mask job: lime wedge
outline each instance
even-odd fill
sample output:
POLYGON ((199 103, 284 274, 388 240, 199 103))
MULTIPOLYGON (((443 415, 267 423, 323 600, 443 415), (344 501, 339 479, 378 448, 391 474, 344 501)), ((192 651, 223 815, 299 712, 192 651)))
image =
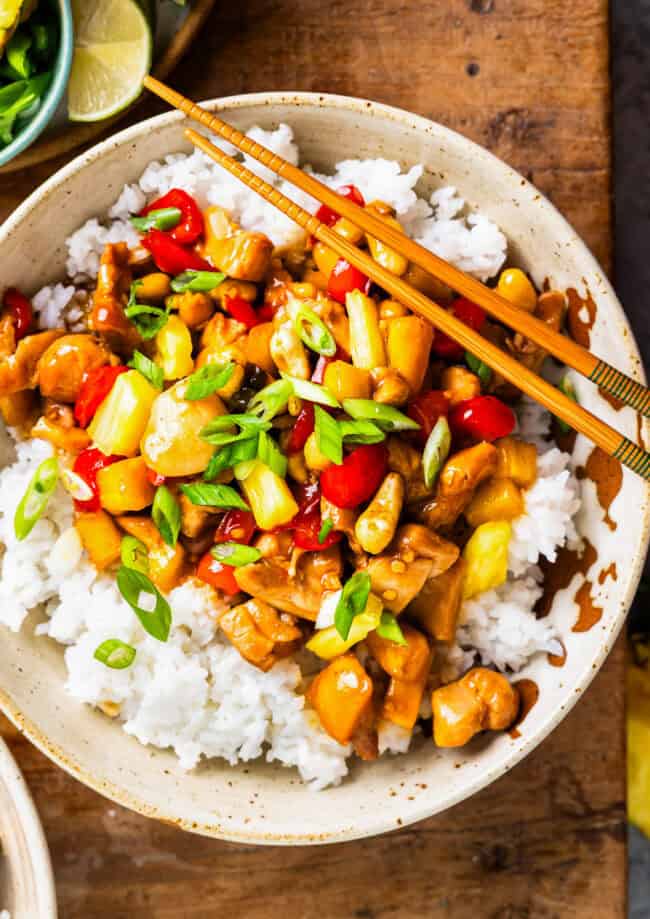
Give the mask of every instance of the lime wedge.
POLYGON ((141 91, 143 80, 150 68, 152 51, 152 35, 147 17, 136 0, 96 0, 90 3, 85 0, 72 0, 75 31, 75 50, 68 90, 68 115, 72 122, 94 122, 108 118, 120 112, 136 99, 141 91))

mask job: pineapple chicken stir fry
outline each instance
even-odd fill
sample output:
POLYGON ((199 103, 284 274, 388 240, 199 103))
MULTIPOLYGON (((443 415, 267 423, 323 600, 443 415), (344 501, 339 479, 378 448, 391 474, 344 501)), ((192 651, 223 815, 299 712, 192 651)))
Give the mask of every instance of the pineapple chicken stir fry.
MULTIPOLYGON (((6 423, 54 445, 56 455, 39 467, 15 518, 18 539, 29 534, 58 478, 75 498, 77 531, 90 560, 100 570, 115 570, 119 589, 149 633, 165 642, 172 615, 165 594, 191 576, 213 588, 220 629, 245 660, 264 671, 304 646, 324 663, 305 693, 329 735, 367 759, 376 756, 379 718, 411 731, 431 696, 434 740, 440 747, 466 744, 478 731, 507 729, 518 713, 518 695, 506 677, 478 666, 454 683, 441 685, 439 647, 454 640, 461 602, 505 582, 511 522, 525 511, 524 493, 536 479, 536 448, 514 437, 515 417, 488 368, 439 331, 373 286, 360 272, 318 242, 280 253, 263 234, 244 231, 218 206, 203 212, 187 193, 175 188, 132 220, 142 235, 140 246, 106 245, 94 291, 88 293, 87 332, 35 331, 30 301, 14 288, 6 292, 0 327, 0 406, 6 423)), ((496 333, 483 311, 323 207, 318 216, 349 240, 367 247, 377 262, 436 298, 474 329, 496 333)), ((563 294, 548 291, 539 297, 523 271, 507 268, 498 287, 514 303, 560 327, 564 308, 563 294)), ((129 667, 136 651, 115 639, 95 653, 107 666, 129 667)), ((541 359, 527 342, 502 340, 530 366, 541 359)), ((384 220, 397 226, 392 208, 379 201, 366 205, 384 220)), ((352 185, 339 192, 365 204, 352 185)))

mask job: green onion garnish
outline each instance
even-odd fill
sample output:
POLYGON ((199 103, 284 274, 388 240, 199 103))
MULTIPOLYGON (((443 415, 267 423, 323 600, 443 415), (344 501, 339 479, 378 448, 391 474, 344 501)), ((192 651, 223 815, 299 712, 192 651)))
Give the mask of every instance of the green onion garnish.
POLYGON ((171 492, 164 484, 157 488, 152 507, 152 518, 165 543, 173 548, 177 544, 181 526, 181 509, 179 503, 171 492))
POLYGON ((316 442, 321 453, 322 453, 335 464, 339 465, 343 462, 342 436, 339 424, 336 419, 332 418, 326 411, 316 404, 314 408, 316 442))
POLYGON ((334 528, 334 524, 332 520, 327 518, 323 520, 320 530, 318 534, 318 544, 324 544, 328 536, 333 529, 334 528))
POLYGON ((224 470, 233 468, 243 462, 255 459, 258 451, 258 436, 256 435, 247 439, 236 442, 217 450, 212 457, 203 475, 206 482, 215 478, 224 470))
POLYGON ((446 416, 441 416, 437 421, 428 438, 422 456, 423 471, 425 484, 428 488, 432 487, 449 453, 451 442, 451 435, 446 416))
POLYGON ((280 449, 273 438, 264 431, 261 431, 258 438, 257 457, 260 461, 270 467, 276 474, 282 478, 286 477, 288 465, 287 459, 280 449))
POLYGON ((130 568, 145 574, 149 571, 149 567, 148 552, 145 544, 135 537, 130 535, 126 535, 122 538, 121 545, 121 562, 123 566, 130 568))
POLYGON ((294 318, 294 328, 305 345, 311 350, 323 356, 331 357, 336 353, 337 345, 334 337, 321 318, 310 307, 303 303, 298 309, 294 318))
POLYGON ((108 639, 98 646, 93 655, 95 659, 112 669, 126 669, 132 664, 136 656, 136 649, 118 639, 108 639))
POLYGON ((345 443, 363 444, 375 444, 384 441, 387 435, 375 423, 370 421, 356 420, 352 421, 345 419, 339 422, 342 438, 345 443))
POLYGON ((202 271, 190 269, 175 277, 171 283, 172 290, 178 293, 191 292, 208 292, 213 290, 221 284, 227 275, 221 272, 202 271))
POLYGON ((143 281, 136 281, 131 284, 129 300, 125 309, 125 314, 133 323, 143 339, 148 340, 154 337, 167 322, 169 317, 167 310, 146 304, 137 303, 137 292, 143 281))
POLYGON ((156 229, 165 231, 170 230, 177 226, 180 222, 182 215, 180 209, 173 207, 151 210, 148 214, 142 217, 131 217, 129 222, 140 232, 145 233, 152 229, 156 229))
POLYGON ((257 415, 265 421, 269 421, 278 414, 282 412, 286 409, 288 401, 292 393, 292 387, 290 382, 284 379, 280 379, 270 384, 258 392, 251 400, 248 405, 248 411, 257 415))
MULTIPOLYGON (((565 374, 557 385, 558 390, 564 394, 568 398, 577 404, 579 404, 579 402, 573 383, 568 374, 565 374)), ((564 434, 568 434, 573 428, 566 422, 556 416, 556 420, 559 430, 564 434)))
POLYGON ((364 612, 367 604, 371 586, 370 578, 367 572, 358 571, 345 583, 335 611, 335 626, 342 639, 347 640, 352 622, 354 618, 364 612))
POLYGON ((14 530, 16 538, 21 541, 26 538, 45 511, 49 500, 56 488, 59 474, 59 467, 56 457, 51 457, 41 462, 37 468, 21 500, 16 509, 14 517, 14 530))
POLYGON ((224 364, 208 364, 190 376, 185 390, 184 399, 190 401, 204 399, 221 389, 229 382, 237 365, 232 361, 224 364))
POLYGON ((211 550, 211 555, 223 564, 234 567, 241 567, 255 562, 261 558, 261 552, 256 548, 234 542, 225 542, 215 545, 211 550))
POLYGON ((465 360, 470 370, 478 376, 483 386, 487 386, 492 378, 492 369, 480 359, 475 356, 468 351, 465 352, 465 360))
POLYGON ((392 641, 400 645, 405 646, 408 644, 399 625, 396 616, 388 611, 382 611, 380 623, 376 630, 377 634, 381 637, 392 641))
POLYGON ((171 609, 168 603, 148 577, 139 570, 122 565, 117 571, 117 585, 124 599, 132 608, 146 632, 161 642, 166 642, 169 636, 172 618, 171 609), (147 600, 147 608, 140 605, 147 600))
POLYGON ((400 411, 392 406, 365 399, 345 399, 342 406, 348 415, 357 420, 371 421, 383 430, 388 431, 395 431, 418 430, 420 425, 400 411))
POLYGON ((218 447, 227 445, 248 439, 262 431, 268 430, 271 425, 258 416, 250 413, 230 414, 216 417, 201 430, 199 436, 206 442, 218 447), (239 428, 237 432, 233 433, 233 428, 239 428))
POLYGON ((164 370, 146 356, 136 349, 128 365, 143 375, 151 384, 155 389, 162 390, 164 382, 164 370))
POLYGON ((235 489, 230 486, 222 484, 194 483, 190 484, 181 484, 180 489, 193 504, 202 506, 248 510, 248 506, 235 489))
POLYGON ((289 375, 285 373, 281 373, 282 378, 286 381, 291 384, 293 394, 301 398, 314 403, 336 408, 341 408, 340 404, 328 390, 324 386, 300 379, 289 375))

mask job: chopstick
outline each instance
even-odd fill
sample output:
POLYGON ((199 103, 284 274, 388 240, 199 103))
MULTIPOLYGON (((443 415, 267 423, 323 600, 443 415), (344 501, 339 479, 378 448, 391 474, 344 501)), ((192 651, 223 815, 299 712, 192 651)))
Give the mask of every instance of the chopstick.
POLYGON ((568 398, 560 391, 473 330, 453 315, 377 263, 370 256, 347 241, 282 193, 211 143, 207 138, 188 128, 185 132, 188 139, 217 163, 346 260, 419 315, 423 316, 512 383, 576 430, 582 433, 607 453, 619 460, 646 480, 650 480, 650 454, 579 405, 568 398))
POLYGON ((556 332, 543 322, 516 307, 494 290, 424 248, 394 227, 389 226, 370 212, 343 198, 318 180, 269 150, 171 88, 152 77, 147 77, 144 84, 147 88, 192 119, 200 123, 273 171, 373 236, 395 249, 423 269, 484 308, 491 315, 537 344, 564 364, 574 369, 620 401, 631 406, 646 417, 650 417, 650 390, 567 337, 556 332))

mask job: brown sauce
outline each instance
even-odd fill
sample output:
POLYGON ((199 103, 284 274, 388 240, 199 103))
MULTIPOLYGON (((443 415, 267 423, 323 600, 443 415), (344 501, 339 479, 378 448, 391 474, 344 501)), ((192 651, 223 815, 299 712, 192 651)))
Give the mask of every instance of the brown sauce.
POLYGON ((566 293, 568 301, 567 324, 570 335, 576 342, 586 348, 590 347, 590 334, 596 318, 596 305, 589 292, 585 298, 580 297, 575 288, 568 288, 566 293), (586 319, 581 316, 583 309, 588 314, 586 319))
POLYGON ((539 697, 539 689, 536 683, 529 679, 523 679, 514 683, 513 686, 518 692, 520 701, 518 714, 509 732, 510 737, 515 739, 521 736, 520 732, 518 729, 536 703, 539 697))
POLYGON ((540 563, 544 576, 544 593, 537 604, 535 610, 538 617, 542 618, 550 612, 555 596, 558 592, 568 587, 575 574, 579 573, 585 575, 597 558, 596 550, 589 541, 585 540, 582 552, 564 547, 559 550, 556 561, 551 563, 544 559, 540 563))
POLYGON ((585 632, 589 630, 601 619, 603 612, 603 608, 595 604, 591 595, 592 582, 586 579, 577 591, 574 599, 579 608, 578 618, 572 628, 572 632, 585 632))
POLYGON ((623 476, 621 463, 606 453, 600 447, 594 447, 589 455, 585 467, 579 467, 576 471, 576 475, 579 480, 587 478, 594 482, 599 503, 605 514, 604 519, 611 531, 617 530, 617 524, 610 516, 609 511, 612 504, 622 486, 623 476))
POLYGON ((567 657, 567 651, 563 643, 558 640, 558 642, 562 647, 562 651, 558 654, 554 654, 548 653, 547 658, 550 665, 558 668, 563 667, 566 661, 567 657))
POLYGON ((616 581, 618 576, 617 573, 617 566, 615 562, 613 562, 606 568, 602 569, 598 576, 598 584, 603 585, 608 577, 612 579, 610 580, 616 581))
POLYGON ((626 404, 615 396, 603 389, 599 387, 598 391, 600 396, 607 402, 612 406, 615 411, 620 411, 626 404))

